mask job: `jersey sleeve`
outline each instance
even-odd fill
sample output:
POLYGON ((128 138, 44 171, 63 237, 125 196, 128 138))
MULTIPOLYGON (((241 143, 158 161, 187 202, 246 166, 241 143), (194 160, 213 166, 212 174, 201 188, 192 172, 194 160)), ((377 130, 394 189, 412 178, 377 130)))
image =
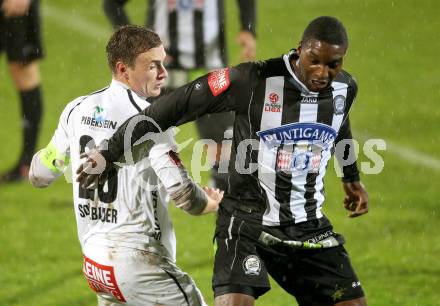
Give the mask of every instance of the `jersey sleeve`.
POLYGON ((101 152, 106 160, 111 162, 117 161, 128 148, 124 148, 124 137, 127 127, 134 127, 128 129, 131 134, 131 145, 148 133, 151 132, 161 132, 166 130, 170 127, 183 124, 187 122, 192 121, 208 113, 215 113, 229 111, 235 111, 247 106, 249 101, 243 96, 248 96, 250 92, 250 81, 248 78, 250 72, 253 68, 254 63, 245 63, 236 67, 226 68, 211 72, 155 100, 153 104, 138 114, 129 119, 123 124, 119 128, 109 140, 108 145, 108 149, 101 152))
POLYGON ((176 206, 184 210, 190 214, 197 215, 201 213, 207 204, 207 198, 205 193, 190 177, 186 169, 180 159, 177 152, 177 146, 172 142, 155 144, 151 149, 148 156, 151 165, 154 171, 165 188, 168 194, 174 201, 176 206))
MULTIPOLYGON (((163 141, 152 146, 148 154, 148 158, 150 162, 151 166, 163 185, 169 194, 171 188, 177 185, 182 184, 183 180, 188 177, 187 171, 183 166, 177 153, 177 147, 172 137, 167 137, 167 141, 163 141)), ((172 130, 164 132, 170 135, 172 130)), ((165 136, 161 139, 165 140, 165 136)))
POLYGON ((349 182, 360 181, 360 177, 359 172, 356 161, 355 159, 353 163, 347 165, 344 161, 350 156, 356 156, 354 147, 352 134, 351 130, 349 117, 347 117, 340 130, 336 139, 335 143, 336 147, 340 141, 345 141, 345 147, 341 155, 337 151, 336 157, 338 161, 339 165, 342 165, 343 175, 342 182, 349 182))
POLYGON ((69 119, 72 112, 76 104, 76 100, 67 106, 61 114, 57 128, 54 133, 50 142, 51 147, 56 151, 56 157, 60 157, 68 161, 70 157, 70 148, 68 127, 69 119))
MULTIPOLYGON (((357 165, 355 158, 353 163, 349 163, 348 159, 350 156, 355 157, 355 151, 349 116, 348 112, 344 117, 344 121, 338 133, 338 135, 335 141, 335 146, 338 146, 342 140, 344 144, 345 144, 343 150, 336 150, 336 158, 343 171, 342 182, 348 182, 359 181, 360 179, 359 171, 357 165)), ((355 102, 358 90, 357 81, 350 75, 344 71, 343 74, 346 79, 344 80, 348 85, 347 95, 347 99, 348 111, 352 110, 353 103, 355 102)))
POLYGON ((36 187, 47 187, 63 173, 70 161, 70 150, 68 128, 68 120, 74 106, 79 102, 73 101, 72 103, 68 104, 62 113, 59 120, 58 125, 48 145, 35 154, 31 163, 29 177, 30 182, 36 187))

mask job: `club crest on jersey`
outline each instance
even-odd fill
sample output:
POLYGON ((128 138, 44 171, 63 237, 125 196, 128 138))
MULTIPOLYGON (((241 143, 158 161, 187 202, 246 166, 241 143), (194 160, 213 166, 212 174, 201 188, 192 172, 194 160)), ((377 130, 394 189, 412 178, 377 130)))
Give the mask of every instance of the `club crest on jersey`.
POLYGON ((259 275, 261 270, 261 262, 259 258, 255 255, 248 255, 243 261, 243 267, 245 274, 250 275, 259 275))
POLYGON ((337 95, 333 100, 334 112, 336 115, 340 115, 344 113, 345 108, 346 104, 346 98, 342 95, 337 95))
POLYGON ((281 112, 282 108, 280 103, 279 102, 280 97, 278 96, 280 95, 275 92, 270 92, 267 97, 266 102, 265 100, 264 111, 267 112, 281 112))
POLYGON ((211 72, 208 76, 208 84, 210 88, 213 95, 217 96, 226 90, 229 86, 230 85, 229 68, 224 68, 226 69, 222 69, 211 72))
POLYGON ((276 160, 276 171, 284 172, 288 174, 297 172, 300 173, 307 172, 311 173, 315 173, 319 172, 319 167, 321 163, 322 152, 322 148, 318 146, 312 145, 303 145, 288 146, 278 150, 276 160))

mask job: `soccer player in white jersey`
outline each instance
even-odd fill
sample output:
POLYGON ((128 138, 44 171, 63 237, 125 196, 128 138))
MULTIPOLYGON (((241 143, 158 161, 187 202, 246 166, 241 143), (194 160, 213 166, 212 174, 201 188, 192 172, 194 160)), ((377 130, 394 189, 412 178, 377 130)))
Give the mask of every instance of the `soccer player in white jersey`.
MULTIPOLYGON (((107 182, 92 189, 84 189, 77 182, 73 182, 74 205, 79 238, 84 256, 83 272, 91 288, 98 293, 98 305, 204 305, 203 299, 192 279, 175 265, 175 236, 167 208, 168 196, 175 201, 177 206, 194 215, 216 211, 223 194, 219 190, 200 187, 191 180, 179 159, 171 131, 165 131, 150 149, 148 156, 139 153, 135 163, 110 171, 107 182)), ((153 32, 139 26, 127 26, 121 28, 113 34, 107 45, 107 55, 113 78, 110 86, 86 96, 79 97, 67 105, 61 115, 59 124, 48 146, 34 155, 29 178, 35 187, 46 187, 62 174, 69 161, 75 170, 80 164, 80 154, 111 137, 119 125, 149 105, 147 98, 159 95, 168 73, 162 64, 166 54, 159 36, 153 32)))

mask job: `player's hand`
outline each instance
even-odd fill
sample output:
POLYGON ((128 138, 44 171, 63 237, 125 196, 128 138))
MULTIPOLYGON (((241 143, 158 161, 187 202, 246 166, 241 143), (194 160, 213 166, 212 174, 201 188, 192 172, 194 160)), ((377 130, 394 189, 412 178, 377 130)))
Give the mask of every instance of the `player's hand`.
POLYGON ((343 183, 343 187, 346 195, 343 202, 345 207, 349 212, 348 217, 357 217, 367 213, 368 211, 368 194, 364 186, 361 182, 349 182, 347 183, 343 183))
POLYGON ((26 15, 28 12, 31 1, 32 0, 3 0, 2 6, 1 9, 3 10, 5 17, 16 17, 26 15))
POLYGON ((247 31, 242 31, 238 34, 237 39, 236 39, 241 48, 241 61, 243 62, 252 61, 255 59, 256 55, 256 40, 254 36, 251 32, 247 31))
POLYGON ((76 181, 80 183, 83 188, 87 188, 98 181, 101 184, 105 183, 106 175, 111 166, 106 161, 100 152, 98 147, 80 155, 80 158, 85 160, 79 167, 76 172, 77 176, 78 174, 76 181))
POLYGON ((208 202, 205 208, 202 212, 201 214, 205 214, 213 212, 217 212, 219 208, 219 205, 223 197, 224 193, 225 192, 221 190, 216 188, 206 187, 202 187, 205 192, 208 198, 208 202))

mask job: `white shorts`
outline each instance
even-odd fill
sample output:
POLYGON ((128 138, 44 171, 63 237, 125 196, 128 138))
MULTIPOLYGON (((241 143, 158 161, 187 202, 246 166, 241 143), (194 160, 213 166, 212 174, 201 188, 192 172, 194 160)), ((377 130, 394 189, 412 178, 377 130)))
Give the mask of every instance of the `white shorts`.
POLYGON ((168 258, 155 249, 151 252, 127 248, 111 248, 87 244, 83 249, 84 255, 83 272, 90 286, 98 295, 98 306, 126 305, 137 306, 154 305, 175 306, 179 305, 198 306, 206 305, 200 292, 191 278, 181 270, 168 258))

